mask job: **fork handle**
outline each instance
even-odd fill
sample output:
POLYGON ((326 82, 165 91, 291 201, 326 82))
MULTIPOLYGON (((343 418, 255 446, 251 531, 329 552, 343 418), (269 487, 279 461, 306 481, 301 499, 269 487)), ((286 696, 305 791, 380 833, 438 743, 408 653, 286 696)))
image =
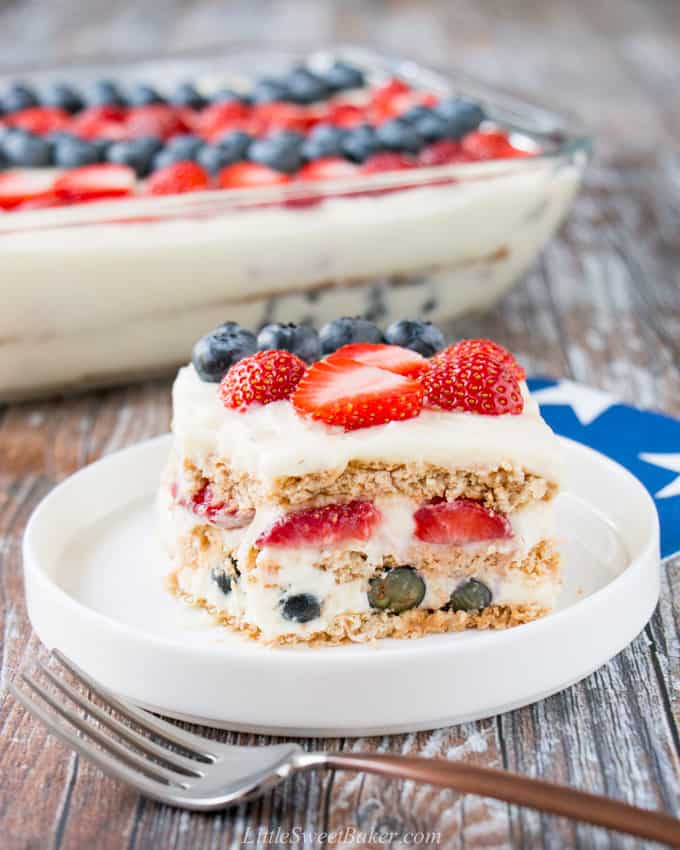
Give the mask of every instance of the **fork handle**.
POLYGON ((603 796, 580 791, 569 787, 504 771, 447 760, 387 754, 338 753, 324 753, 323 765, 328 768, 367 772, 384 776, 418 781, 488 797, 585 822, 680 848, 680 820, 665 813, 643 809, 603 796))

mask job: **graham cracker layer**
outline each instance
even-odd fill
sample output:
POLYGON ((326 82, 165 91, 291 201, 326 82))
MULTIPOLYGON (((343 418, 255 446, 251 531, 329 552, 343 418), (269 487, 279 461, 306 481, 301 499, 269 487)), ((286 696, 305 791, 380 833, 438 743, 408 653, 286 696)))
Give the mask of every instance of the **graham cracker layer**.
POLYGON ((508 465, 493 469, 450 469, 425 462, 397 463, 352 460, 342 469, 330 469, 298 476, 285 476, 275 479, 270 486, 250 475, 235 472, 220 458, 209 456, 198 465, 186 457, 178 470, 185 493, 196 493, 209 482, 215 499, 240 510, 275 504, 287 509, 318 506, 335 502, 403 495, 421 503, 438 498, 449 500, 467 498, 479 501, 490 509, 507 514, 531 503, 552 498, 557 492, 558 484, 522 468, 508 465))

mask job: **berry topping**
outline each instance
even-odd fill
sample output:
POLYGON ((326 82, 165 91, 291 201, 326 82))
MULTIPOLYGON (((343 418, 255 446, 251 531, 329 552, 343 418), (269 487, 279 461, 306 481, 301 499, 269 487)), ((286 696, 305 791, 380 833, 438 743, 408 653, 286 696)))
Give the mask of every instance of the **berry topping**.
POLYGON ((152 195, 161 195, 192 192, 204 190, 210 187, 210 179, 208 173, 199 165, 186 159, 159 169, 149 178, 145 188, 146 193, 152 195))
POLYGON ((370 580, 368 594, 368 600, 371 607, 380 610, 387 610, 397 614, 418 606, 423 600, 426 590, 425 582, 414 568, 407 566, 401 566, 389 570, 383 575, 370 580))
POLYGON ((294 102, 302 104, 309 104, 326 98, 330 92, 328 85, 325 81, 304 67, 297 67, 285 78, 285 84, 288 91, 288 98, 294 102))
POLYGON ((274 133, 266 138, 253 141, 249 148, 248 156, 250 160, 284 173, 291 173, 298 170, 302 162, 301 149, 303 138, 298 132, 284 130, 274 133))
POLYGON ((101 105, 91 107, 80 112, 73 118, 70 124, 70 131, 82 138, 90 140, 98 138, 123 139, 128 135, 124 121, 126 115, 120 107, 113 105, 101 105))
POLYGON ((487 415, 522 414, 523 401, 518 382, 512 371, 484 351, 463 356, 442 353, 431 360, 426 371, 419 379, 424 387, 426 406, 451 411, 468 412, 487 415))
POLYGON ((522 366, 517 362, 513 354, 499 344, 487 339, 464 339, 450 346, 441 353, 445 356, 458 357, 462 358, 478 354, 489 357, 512 372, 517 381, 523 381, 526 377, 526 373, 522 366))
POLYGON ((34 135, 20 129, 14 129, 2 137, 2 153, 10 166, 14 166, 26 168, 37 168, 49 166, 52 161, 52 146, 49 141, 39 136, 34 135))
POLYGON ((434 108, 434 112, 446 121, 448 126, 447 136, 451 138, 459 138, 472 131, 477 129, 485 117, 483 109, 476 102, 461 98, 447 98, 439 102, 434 108))
POLYGON ((69 114, 62 109, 56 107, 41 106, 26 109, 12 115, 7 122, 10 126, 18 127, 30 133, 38 135, 43 135, 53 131, 65 129, 70 120, 69 114))
POLYGON ((234 363, 255 353, 257 347, 255 335, 249 331, 242 328, 235 322, 227 322, 217 328, 197 341, 193 348, 192 363, 202 381, 214 383, 219 383, 234 363))
POLYGON ((255 85, 251 93, 251 98, 254 103, 266 103, 286 100, 289 96, 288 88, 284 82, 271 78, 262 78, 255 85))
POLYGON ((223 569, 213 568, 210 574, 211 579, 218 587, 225 596, 231 592, 232 588, 232 579, 223 569))
POLYGON ((190 510, 207 523, 225 529, 234 529, 244 527, 250 523, 254 515, 254 511, 250 509, 241 510, 236 506, 230 506, 223 501, 215 500, 211 485, 206 482, 201 488, 194 493, 188 506, 190 510))
POLYGON ((88 201, 109 198, 123 197, 132 193, 135 183, 135 172, 127 166, 111 164, 96 164, 85 166, 67 171, 57 178, 54 187, 55 194, 60 198, 69 202, 80 201, 88 201))
POLYGON ((290 176, 267 166, 246 162, 238 162, 223 169, 219 172, 218 179, 219 184, 223 189, 253 188, 286 183, 290 181, 290 176))
POLYGON ((399 346, 417 352, 424 357, 431 357, 444 347, 445 342, 442 332, 430 322, 418 320, 398 320, 390 325, 385 332, 385 338, 388 343, 394 346, 399 346))
POLYGON ((472 611, 481 610, 489 606, 492 600, 492 596, 491 592, 487 586, 476 579, 470 579, 460 585, 452 592, 449 603, 450 609, 454 611, 472 611))
POLYGON ((230 158, 230 162, 235 162, 245 159, 247 155, 249 147, 252 141, 252 137, 247 133, 237 130, 229 131, 218 138, 216 143, 230 158))
POLYGON ((55 197, 53 192, 55 180, 54 175, 44 172, 22 171, 0 171, 0 209, 11 209, 20 206, 25 209, 28 203, 36 203, 50 200, 55 197))
POLYGON ((462 152, 472 159, 481 160, 526 157, 532 155, 527 151, 518 149, 512 145, 506 133, 502 131, 481 131, 467 134, 461 141, 462 152))
POLYGON ((94 107, 99 106, 125 106, 125 99, 117 86, 113 81, 107 80, 98 80, 91 84, 86 91, 85 99, 88 106, 94 107))
POLYGON ((372 536, 381 519, 381 514, 371 501, 356 500, 343 504, 332 504, 320 507, 295 511, 287 513, 274 522, 269 529, 260 534, 256 541, 256 547, 301 547, 305 546, 326 547, 350 541, 366 541, 372 536))
POLYGON ((347 131, 342 143, 343 153, 351 160, 357 162, 363 162, 381 149, 381 144, 377 137, 375 129, 371 126, 367 124, 362 124, 347 131))
POLYGON ((322 75, 328 87, 334 91, 339 91, 344 89, 359 88, 365 84, 365 80, 363 72, 359 69, 347 63, 341 61, 337 61, 322 75))
POLYGON ((19 82, 14 82, 10 87, 0 98, 0 106, 2 111, 6 113, 11 113, 37 106, 39 103, 38 98, 34 90, 26 84, 19 82))
POLYGON ((106 151, 106 157, 109 162, 126 165, 134 169, 138 177, 146 177, 150 170, 152 160, 162 143, 154 137, 142 137, 126 141, 113 142, 106 151))
POLYGON ((414 513, 415 529, 414 535, 417 539, 427 543, 460 545, 464 544, 497 539, 506 539, 512 537, 512 529, 509 521, 504 515, 493 512, 480 503, 469 499, 458 499, 454 501, 444 501, 423 505, 414 513))
POLYGON ((379 343, 383 342, 382 333, 374 323, 366 319, 358 318, 343 317, 331 321, 323 326, 319 332, 322 354, 328 354, 349 343, 362 342, 379 343))
POLYGON ((50 84, 43 94, 41 101, 43 105, 56 107, 65 111, 71 114, 75 113, 82 109, 84 104, 81 95, 76 89, 69 85, 62 82, 58 82, 50 84))
POLYGON ((364 365, 354 360, 336 356, 332 360, 322 360, 312 365, 301 380, 291 399, 297 412, 330 425, 352 430, 383 424, 392 421, 409 419, 418 415, 422 407, 423 388, 417 381, 376 367, 364 365))
POLYGON ((426 361, 420 354, 395 345, 390 345, 366 343, 353 343, 342 347, 326 358, 329 363, 338 358, 349 359, 368 365, 406 376, 413 376, 421 373, 426 366, 426 361))
POLYGON ((254 403, 265 404, 289 398, 295 389, 306 370, 306 365, 302 359, 287 351, 277 350, 268 350, 259 352, 241 360, 231 367, 220 383, 219 394, 225 406, 237 410, 243 409, 254 403))
POLYGON ((206 104, 206 100, 197 90, 194 85, 189 82, 183 82, 179 84, 170 98, 170 102, 174 105, 181 107, 186 107, 197 110, 202 109, 206 104))
POLYGON ((428 167, 433 167, 439 165, 460 163, 470 161, 471 157, 463 152, 460 142, 446 139, 443 139, 424 148, 420 153, 418 157, 418 162, 421 166, 428 167))
POLYGON ((58 166, 64 168, 73 168, 96 163, 100 161, 100 153, 96 146, 90 142, 74 137, 70 137, 66 136, 57 140, 54 144, 53 149, 54 162, 58 166))
POLYGON ((308 161, 340 156, 342 152, 342 144, 347 132, 342 128, 326 123, 321 123, 313 128, 302 144, 301 151, 303 158, 308 161))
POLYGON ((301 623, 306 623, 318 618, 321 611, 319 602, 316 597, 308 593, 302 593, 285 597, 281 602, 281 613, 283 618, 290 621, 301 623))
POLYGON ((160 104, 165 103, 164 99, 155 88, 147 84, 141 83, 135 83, 129 90, 127 94, 127 100, 130 106, 147 106, 153 104, 160 104))
POLYGON ((321 180, 329 180, 340 179, 353 176, 357 173, 358 167, 354 164, 344 159, 337 157, 327 157, 306 164, 297 175, 299 179, 312 181, 321 180))
POLYGON ((318 359, 320 352, 319 339, 316 330, 310 325, 305 324, 299 325, 291 324, 273 323, 263 327, 257 337, 258 350, 283 350, 291 352, 307 362, 312 362, 318 359))
POLYGON ((154 136, 166 140, 178 134, 186 132, 188 128, 176 108, 165 104, 153 103, 148 105, 132 107, 128 112, 125 123, 127 137, 154 136))
POLYGON ((409 169, 413 168, 415 165, 413 161, 402 154, 395 152, 379 152, 369 157, 362 165, 360 169, 361 173, 368 174, 409 169))
POLYGON ((423 138, 415 128, 409 123, 398 118, 384 122, 376 131, 377 138, 381 146, 389 150, 406 152, 415 154, 422 148, 425 142, 423 138))

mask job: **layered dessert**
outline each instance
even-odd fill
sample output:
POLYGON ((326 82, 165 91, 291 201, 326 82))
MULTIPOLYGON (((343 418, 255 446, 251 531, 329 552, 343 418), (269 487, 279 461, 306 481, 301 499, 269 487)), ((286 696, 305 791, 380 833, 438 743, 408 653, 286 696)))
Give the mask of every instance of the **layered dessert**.
POLYGON ((338 319, 316 332, 309 326, 269 324, 256 336, 231 321, 197 342, 192 364, 180 370, 173 389, 173 448, 159 496, 162 535, 172 560, 169 588, 190 604, 207 608, 221 624, 268 644, 361 642, 386 637, 407 638, 471 628, 503 628, 531 621, 553 609, 561 584, 553 511, 560 475, 558 442, 527 392, 523 370, 508 351, 488 340, 464 340, 444 348, 442 334, 428 322, 401 320, 382 333, 372 322, 359 319, 338 319))
POLYGON ((0 317, 0 400, 58 389, 104 384, 163 371, 186 361, 193 341, 210 329, 217 308, 247 328, 270 321, 325 322, 338 315, 361 315, 388 323, 406 314, 442 318, 491 303, 525 269, 563 216, 580 180, 585 155, 577 146, 563 147, 560 136, 523 131, 485 99, 463 95, 442 77, 377 61, 351 61, 322 54, 268 77, 215 70, 190 82, 125 83, 112 80, 36 85, 15 82, 0 89, 0 239, 6 295, 0 317))

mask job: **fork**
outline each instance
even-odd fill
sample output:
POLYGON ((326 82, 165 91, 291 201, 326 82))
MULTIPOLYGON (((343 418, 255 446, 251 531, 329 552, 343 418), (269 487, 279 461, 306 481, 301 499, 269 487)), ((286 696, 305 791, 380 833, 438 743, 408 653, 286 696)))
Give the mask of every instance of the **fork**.
POLYGON ((296 743, 256 746, 227 745, 189 732, 116 697, 56 649, 50 655, 106 707, 117 712, 124 720, 117 719, 41 660, 40 670, 60 694, 60 698, 29 674, 20 676, 28 690, 12 682, 9 689, 25 708, 43 722, 49 730, 108 775, 135 788, 139 793, 165 804, 197 811, 214 811, 262 795, 295 772, 324 768, 367 772, 394 778, 408 779, 497 799, 680 847, 680 821, 667 814, 639 808, 609 798, 504 771, 447 760, 378 753, 306 752, 296 743), (70 702, 99 723, 95 724, 66 703, 70 702), (29 691, 41 699, 37 702, 29 691))

